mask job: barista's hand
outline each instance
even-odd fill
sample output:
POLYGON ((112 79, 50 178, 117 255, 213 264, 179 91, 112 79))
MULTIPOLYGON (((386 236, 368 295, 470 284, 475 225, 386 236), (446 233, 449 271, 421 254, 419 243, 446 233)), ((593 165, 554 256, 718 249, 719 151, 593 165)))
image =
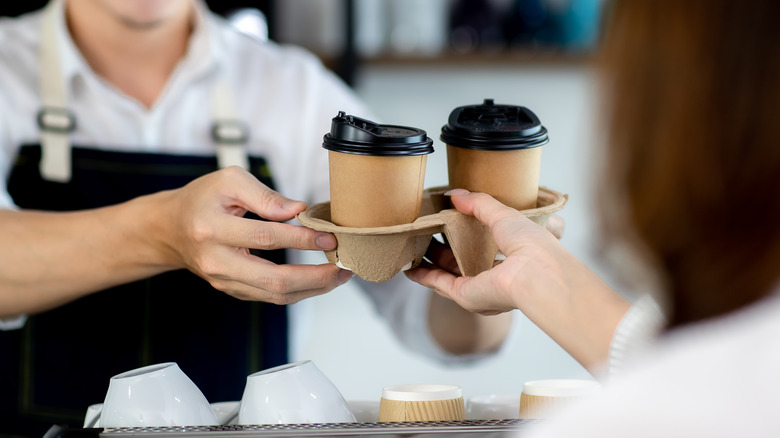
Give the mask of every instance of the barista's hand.
POLYGON ((244 215, 248 210, 270 221, 288 221, 306 208, 306 203, 288 199, 265 186, 249 173, 236 166, 215 172, 200 178, 180 189, 168 192, 169 199, 167 205, 172 221, 168 236, 162 236, 169 255, 176 266, 186 268, 208 281, 214 287, 239 299, 262 301, 280 304, 288 304, 329 291, 351 278, 352 273, 330 264, 314 265, 278 265, 250 254, 249 249, 267 249, 294 248, 308 250, 328 250, 336 247, 336 241, 333 235, 290 224, 244 219, 244 215))
POLYGON ((531 221, 518 211, 503 205, 488 195, 457 189, 450 193, 453 205, 462 213, 474 216, 490 228, 501 252, 507 259, 475 277, 458 276, 451 251, 433 251, 429 253, 434 264, 426 264, 405 272, 409 278, 434 290, 442 296, 451 299, 467 310, 487 315, 519 309, 531 320, 587 368, 595 369, 607 358, 610 344, 615 329, 629 307, 628 302, 606 285, 580 261, 563 247, 553 234, 531 221))

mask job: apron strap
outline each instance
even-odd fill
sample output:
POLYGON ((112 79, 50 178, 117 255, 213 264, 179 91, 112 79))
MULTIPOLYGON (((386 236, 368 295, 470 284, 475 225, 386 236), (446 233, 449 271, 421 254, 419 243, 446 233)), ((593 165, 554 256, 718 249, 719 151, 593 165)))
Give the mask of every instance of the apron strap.
POLYGON ((40 172, 43 178, 52 181, 64 183, 70 181, 72 172, 69 134, 75 127, 75 119, 66 106, 67 97, 64 80, 62 78, 56 32, 59 24, 57 18, 62 12, 63 4, 59 1, 51 1, 45 8, 41 22, 41 44, 39 54, 39 82, 43 107, 38 114, 38 124, 41 129, 41 149, 40 172))
POLYGON ((235 165, 247 170, 249 169, 249 163, 246 144, 249 138, 249 128, 247 124, 237 118, 235 111, 235 107, 229 87, 223 75, 221 75, 218 81, 212 89, 211 94, 213 123, 211 133, 216 147, 217 163, 219 168, 224 168, 235 165))
MULTIPOLYGON (((41 160, 39 166, 41 176, 46 180, 65 183, 70 181, 72 174, 70 134, 76 127, 76 118, 67 107, 67 96, 65 79, 62 75, 57 36, 57 31, 60 25, 58 18, 64 14, 62 1, 53 0, 46 6, 41 23, 41 45, 39 53, 40 76, 39 83, 43 107, 38 114, 38 122, 41 132, 41 160)), ((223 168, 236 165, 248 170, 249 166, 248 154, 246 145, 249 139, 249 126, 237 117, 230 89, 224 76, 221 74, 211 92, 212 115, 213 121, 211 132, 216 151, 218 168, 223 168)))

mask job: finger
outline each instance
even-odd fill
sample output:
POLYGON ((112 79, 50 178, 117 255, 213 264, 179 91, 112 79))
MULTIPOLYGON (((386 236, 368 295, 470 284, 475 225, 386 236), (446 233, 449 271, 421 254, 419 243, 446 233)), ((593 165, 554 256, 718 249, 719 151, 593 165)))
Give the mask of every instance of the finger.
POLYGON ((521 213, 514 209, 504 205, 487 194, 481 193, 471 193, 461 189, 451 191, 452 202, 461 213, 472 215, 489 227, 501 252, 505 254, 512 254, 520 243, 518 238, 522 233, 541 228, 521 213))
POLYGON ((276 221, 285 221, 291 219, 306 208, 306 203, 299 201, 290 199, 271 189, 243 169, 231 167, 223 170, 223 171, 232 173, 229 176, 240 180, 237 187, 239 196, 248 210, 264 218, 276 221))
POLYGON ((453 252, 449 246, 442 243, 435 239, 432 239, 430 244, 426 252, 425 257, 435 265, 455 275, 462 275, 453 252))
POLYGON ((265 290, 256 288, 241 282, 233 281, 227 281, 221 284, 222 288, 220 290, 238 299, 246 301, 258 301, 271 303, 281 305, 293 304, 308 298, 324 294, 334 289, 328 288, 323 288, 300 291, 292 291, 279 294, 275 294, 265 290))
POLYGON ((562 238, 565 227, 565 222, 563 218, 559 216, 555 215, 551 215, 549 218, 545 228, 549 231, 558 239, 562 238))
POLYGON ((502 204, 489 195, 482 193, 473 193, 460 189, 450 191, 453 205, 462 213, 476 217, 481 222, 493 229, 496 223, 508 216, 516 216, 520 215, 518 211, 502 204))
POLYGON ((457 277, 430 264, 424 264, 416 268, 405 272, 408 278, 431 289, 439 295, 453 301, 466 310, 484 315, 494 315, 508 311, 514 308, 511 304, 504 303, 496 293, 496 289, 488 278, 484 278, 487 273, 483 273, 476 277, 457 277))
POLYGON ((258 264, 257 269, 250 273, 245 283, 258 289, 264 291, 280 299, 284 295, 291 292, 312 291, 328 291, 346 282, 353 276, 352 272, 338 268, 335 264, 305 265, 276 265, 268 262, 264 264, 258 264))
POLYGON ((446 271, 429 264, 424 263, 416 268, 404 271, 405 275, 410 279, 433 290, 438 294, 448 299, 452 299, 449 293, 453 288, 455 282, 458 277, 446 271))
POLYGON ((306 250, 331 250, 336 248, 337 244, 336 238, 332 234, 316 231, 306 227, 289 224, 262 221, 226 215, 220 223, 218 240, 222 244, 235 247, 258 249, 271 249, 292 248, 306 250))

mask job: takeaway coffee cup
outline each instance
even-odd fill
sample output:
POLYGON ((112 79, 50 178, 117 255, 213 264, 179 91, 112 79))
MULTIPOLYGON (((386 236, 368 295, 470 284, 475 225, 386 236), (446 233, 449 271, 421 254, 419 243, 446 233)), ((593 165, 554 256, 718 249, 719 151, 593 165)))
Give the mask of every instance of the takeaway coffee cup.
POLYGON ((519 417, 526 419, 535 419, 547 417, 551 411, 571 402, 597 394, 601 388, 600 384, 594 380, 576 379, 553 379, 551 380, 540 380, 525 382, 520 398, 519 417))
POLYGON ((379 410, 379 422, 386 422, 445 421, 465 420, 465 410, 462 390, 459 386, 447 385, 419 384, 410 384, 384 387, 379 410))
POLYGON ((324 136, 323 147, 328 150, 329 159, 331 221, 336 225, 352 227, 380 227, 411 223, 419 216, 422 198, 427 155, 433 152, 432 141, 423 130, 411 127, 379 124, 340 112, 332 120, 331 131, 324 136))
POLYGON ((533 112, 522 106, 495 104, 492 99, 485 99, 482 105, 461 106, 451 112, 447 124, 442 129, 441 138, 447 145, 447 153, 449 184, 450 188, 463 188, 473 192, 481 192, 489 194, 504 204, 519 210, 535 208, 537 203, 542 146, 549 142, 547 132, 533 112))

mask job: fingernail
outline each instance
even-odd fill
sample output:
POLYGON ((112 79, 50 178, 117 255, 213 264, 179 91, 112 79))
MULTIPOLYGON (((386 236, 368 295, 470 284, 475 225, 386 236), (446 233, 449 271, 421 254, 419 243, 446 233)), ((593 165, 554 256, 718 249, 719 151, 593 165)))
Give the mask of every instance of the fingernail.
POLYGON ((287 200, 282 203, 282 208, 287 211, 296 212, 296 213, 305 209, 307 205, 301 201, 291 200, 287 200))
POLYGON ((337 246, 337 240, 333 235, 329 234, 324 234, 317 237, 315 242, 318 247, 322 249, 327 250, 335 249, 337 246))
POLYGON ((354 275, 354 273, 348 270, 344 269, 342 269, 338 274, 338 281, 339 285, 343 284, 350 280, 354 275))
POLYGON ((444 193, 444 196, 461 196, 468 195, 470 192, 468 190, 457 188, 458 189, 453 189, 448 191, 444 193))

